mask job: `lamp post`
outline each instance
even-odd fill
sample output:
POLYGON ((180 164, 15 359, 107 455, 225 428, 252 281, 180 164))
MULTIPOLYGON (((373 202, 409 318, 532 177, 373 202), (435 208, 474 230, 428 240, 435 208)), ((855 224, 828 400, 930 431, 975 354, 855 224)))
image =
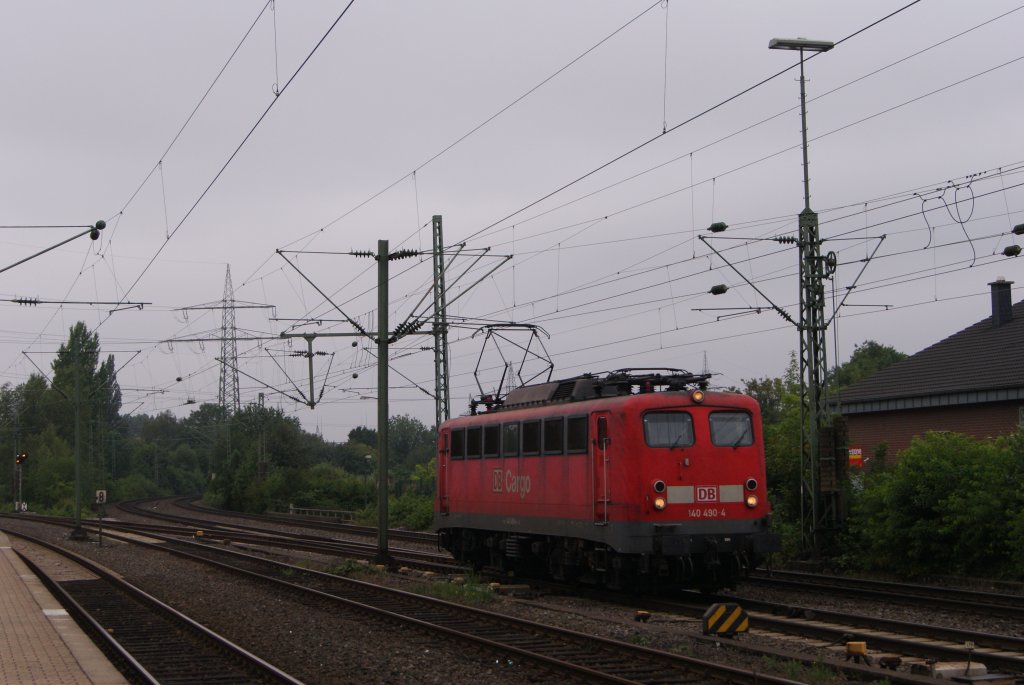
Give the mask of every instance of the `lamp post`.
POLYGON ((798 216, 799 234, 800 322, 801 412, 801 532, 804 549, 810 547, 816 558, 820 550, 820 528, 822 503, 820 481, 819 432, 826 414, 825 399, 825 387, 827 372, 825 345, 824 291, 823 280, 828 273, 821 257, 818 216, 810 207, 805 77, 804 72, 805 52, 824 52, 833 48, 835 43, 801 38, 791 39, 774 38, 769 41, 769 49, 795 50, 800 52, 800 96, 802 135, 803 177, 805 206, 798 216), (810 499, 811 508, 809 520, 805 509, 805 499, 810 499))
POLYGON ((819 41, 800 38, 792 39, 772 38, 769 43, 769 49, 786 50, 797 50, 800 54, 800 88, 803 162, 803 175, 805 206, 805 210, 810 210, 809 197, 808 148, 807 142, 806 97, 804 70, 804 52, 824 52, 830 50, 834 47, 834 43, 827 41, 819 41))

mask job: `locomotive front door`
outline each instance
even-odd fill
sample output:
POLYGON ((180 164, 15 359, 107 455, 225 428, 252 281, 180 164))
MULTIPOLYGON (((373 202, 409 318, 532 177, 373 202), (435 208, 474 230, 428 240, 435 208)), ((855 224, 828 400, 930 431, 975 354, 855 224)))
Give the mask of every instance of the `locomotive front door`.
POLYGON ((610 502, 608 477, 609 445, 611 441, 609 430, 610 415, 606 412, 597 412, 592 415, 593 425, 591 434, 596 437, 592 442, 593 522, 598 525, 606 525, 608 521, 608 510, 610 502))

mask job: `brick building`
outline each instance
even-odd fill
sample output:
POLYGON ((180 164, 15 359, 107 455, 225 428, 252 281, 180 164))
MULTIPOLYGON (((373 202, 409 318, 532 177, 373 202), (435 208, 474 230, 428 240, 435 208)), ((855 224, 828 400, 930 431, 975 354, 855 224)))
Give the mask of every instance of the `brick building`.
POLYGON ((871 458, 880 444, 887 445, 886 460, 893 461, 899 451, 908 447, 913 436, 930 431, 948 431, 986 438, 1010 433, 1024 425, 1024 300, 1013 305, 1011 298, 1011 282, 1000 279, 991 284, 991 315, 935 344, 843 390, 838 398, 841 403, 839 410, 848 420, 849 446, 862 448, 864 457, 871 458))

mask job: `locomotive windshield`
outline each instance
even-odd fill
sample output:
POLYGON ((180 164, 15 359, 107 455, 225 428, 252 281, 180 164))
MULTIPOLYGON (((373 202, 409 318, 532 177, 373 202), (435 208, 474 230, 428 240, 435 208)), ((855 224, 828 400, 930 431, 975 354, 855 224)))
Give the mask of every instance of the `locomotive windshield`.
POLYGON ((693 420, 691 414, 684 412, 676 411, 672 412, 648 412, 643 416, 645 440, 648 447, 688 447, 694 444, 693 420))
POLYGON ((754 441, 752 429, 752 423, 750 415, 744 412, 712 412, 709 417, 710 431, 713 444, 717 446, 724 446, 735 447, 752 445, 754 441))

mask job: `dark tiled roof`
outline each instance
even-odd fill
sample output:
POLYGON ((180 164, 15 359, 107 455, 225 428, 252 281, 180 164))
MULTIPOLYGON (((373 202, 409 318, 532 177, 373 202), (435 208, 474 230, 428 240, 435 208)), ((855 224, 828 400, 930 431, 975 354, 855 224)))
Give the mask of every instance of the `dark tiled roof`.
POLYGON ((993 328, 991 316, 843 390, 839 398, 842 403, 861 402, 974 391, 1024 387, 1024 300, 1012 306, 1012 321, 993 328))

